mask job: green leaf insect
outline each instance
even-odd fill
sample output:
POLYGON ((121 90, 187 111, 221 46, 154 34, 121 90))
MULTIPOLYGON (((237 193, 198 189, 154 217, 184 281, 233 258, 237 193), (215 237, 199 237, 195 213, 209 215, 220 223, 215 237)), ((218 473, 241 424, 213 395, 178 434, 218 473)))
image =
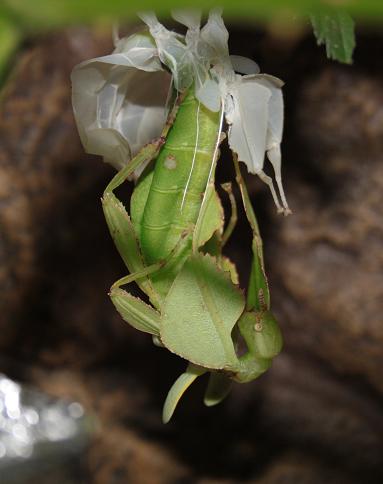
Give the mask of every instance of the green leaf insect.
POLYGON ((111 300, 124 320, 137 329, 152 335, 154 342, 188 361, 187 368, 170 389, 164 405, 163 422, 169 421, 183 393, 201 374, 211 373, 204 400, 207 407, 219 403, 229 393, 232 381, 243 383, 254 380, 267 370, 282 347, 282 336, 270 309, 270 295, 264 268, 262 244, 257 222, 239 166, 241 160, 269 186, 278 210, 287 214, 289 210, 282 187, 280 149, 283 121, 282 81, 260 73, 254 61, 236 56, 230 58, 227 46, 228 35, 219 10, 213 10, 204 28, 200 29, 200 15, 195 12, 174 12, 173 17, 188 28, 185 37, 167 30, 152 13, 139 14, 150 30, 118 41, 115 52, 109 56, 85 62, 76 67, 72 74, 74 111, 81 138, 87 151, 101 155, 119 170, 105 190, 101 201, 110 232, 129 273, 113 284, 110 293, 111 300), (225 244, 233 232, 237 217, 237 209, 230 182, 224 185, 232 206, 231 218, 225 222, 221 201, 216 189, 215 176, 224 118, 229 126, 228 137, 245 212, 253 234, 253 259, 247 295, 239 286, 236 267, 223 253, 225 244), (132 91, 135 78, 142 95, 149 76, 165 79, 171 74, 170 94, 166 96, 152 85, 154 96, 136 96, 132 91), (114 191, 132 177, 137 180, 130 202, 130 215, 114 191), (274 168, 279 198, 272 180, 263 171, 265 152, 274 168), (134 282, 146 294, 149 304, 129 293, 127 286, 134 282), (158 106, 164 106, 166 97, 168 106, 161 112, 158 106))

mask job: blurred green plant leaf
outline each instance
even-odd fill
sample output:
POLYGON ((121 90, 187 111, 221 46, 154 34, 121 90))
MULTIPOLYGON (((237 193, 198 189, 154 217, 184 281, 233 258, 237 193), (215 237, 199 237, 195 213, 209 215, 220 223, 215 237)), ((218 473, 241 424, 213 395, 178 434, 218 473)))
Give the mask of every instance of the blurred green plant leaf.
POLYGON ((318 45, 325 44, 326 48, 327 57, 348 64, 352 63, 352 57, 355 46, 355 42, 354 21, 348 13, 339 11, 325 11, 316 13, 311 15, 311 20, 318 45))
POLYGON ((0 82, 3 77, 8 65, 9 60, 11 56, 15 51, 21 39, 21 34, 19 30, 15 24, 9 19, 4 15, 2 15, 0 9, 0 82))
MULTIPOLYGON (((135 18, 135 11, 149 9, 154 10, 160 15, 166 15, 172 9, 190 6, 190 2, 183 0, 51 0, 0 0, 2 5, 12 11, 25 26, 30 27, 46 26, 50 28, 61 24, 89 21, 96 19, 110 19, 115 18, 124 19, 135 18)), ((261 19, 273 16, 281 12, 287 12, 293 16, 304 16, 309 12, 315 14, 329 5, 330 0, 281 0, 239 0, 235 2, 231 0, 212 0, 207 4, 205 0, 193 0, 193 7, 202 9, 206 11, 215 6, 223 6, 226 18, 236 18, 244 20, 261 19)), ((347 0, 347 11, 355 17, 380 21, 383 16, 383 0, 347 0)))

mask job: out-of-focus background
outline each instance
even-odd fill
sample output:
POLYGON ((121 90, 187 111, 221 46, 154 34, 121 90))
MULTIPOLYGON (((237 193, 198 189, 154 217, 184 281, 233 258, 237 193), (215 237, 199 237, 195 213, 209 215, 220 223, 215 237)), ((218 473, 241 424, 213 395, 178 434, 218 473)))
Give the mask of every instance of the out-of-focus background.
MULTIPOLYGON (((356 19, 357 45, 352 66, 327 60, 323 47, 317 47, 309 22, 302 14, 303 2, 293 1, 282 9, 279 2, 259 2, 254 6, 234 1, 225 20, 230 32, 231 53, 253 57, 264 71, 285 80, 286 119, 283 146, 283 177, 288 199, 294 214, 286 219, 277 215, 267 188, 255 177, 247 178, 264 241, 273 306, 285 338, 285 348, 268 373, 249 385, 236 385, 230 397, 218 407, 207 409, 202 404, 204 379, 186 394, 170 425, 161 424, 161 408, 168 389, 185 364, 177 357, 152 345, 151 339, 122 322, 107 296, 108 287, 125 272, 105 225, 100 204, 102 191, 115 172, 99 158, 85 155, 72 118, 70 75, 72 67, 83 60, 109 53, 112 48, 110 28, 102 12, 117 15, 122 12, 122 2, 94 2, 90 2, 9 0, 0 5, 2 80, 0 104, 0 372, 34 389, 81 409, 91 418, 89 445, 80 445, 63 466, 52 465, 42 474, 38 464, 28 478, 15 472, 22 460, 0 482, 133 484, 160 483, 354 484, 383 482, 383 218, 383 31, 377 15, 383 9, 372 2, 347 2, 356 19)), ((246 273, 249 239, 244 221, 229 248, 230 255, 246 273)), ((127 6, 121 29, 126 33, 137 27, 133 3, 127 6)), ((218 179, 224 181, 232 175, 228 156, 223 155, 218 179)), ((320 2, 306 2, 314 10, 320 2)), ((168 0, 162 8, 176 5, 168 0)))

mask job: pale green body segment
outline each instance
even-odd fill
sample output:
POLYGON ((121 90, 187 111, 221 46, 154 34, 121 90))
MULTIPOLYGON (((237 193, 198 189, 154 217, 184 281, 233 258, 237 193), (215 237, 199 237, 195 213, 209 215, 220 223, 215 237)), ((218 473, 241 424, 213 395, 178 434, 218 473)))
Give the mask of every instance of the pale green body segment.
MULTIPOLYGON (((131 216, 145 262, 150 264, 167 258, 185 231, 190 230, 191 234, 199 216, 202 201, 212 167, 219 130, 219 113, 213 113, 196 100, 192 89, 190 89, 178 110, 176 119, 156 160, 154 170, 147 171, 138 182, 131 200, 131 216)), ((165 296, 179 268, 178 264, 172 271, 151 277, 160 295, 165 296)), ((182 259, 191 251, 189 247, 182 259)))
POLYGON ((144 188, 140 190, 140 184, 136 187, 131 203, 131 210, 132 220, 138 235, 145 261, 149 264, 167 257, 175 246, 182 232, 195 225, 199 214, 203 195, 207 186, 207 182, 213 159, 219 127, 219 113, 213 113, 197 101, 191 89, 178 110, 176 119, 170 131, 165 144, 158 156, 153 174, 149 174, 144 188))
POLYGON ((112 285, 110 297, 123 319, 137 329, 152 334, 156 342, 190 362, 187 370, 176 381, 166 399, 163 416, 164 423, 169 420, 182 394, 195 379, 207 371, 211 372, 204 403, 209 406, 219 403, 228 393, 231 381, 248 382, 263 374, 270 365, 272 358, 281 350, 282 340, 279 329, 271 313, 268 286, 263 266, 262 245, 255 216, 236 159, 234 161, 237 182, 241 191, 245 212, 253 232, 253 262, 247 299, 238 286, 238 278, 235 267, 222 253, 222 249, 235 224, 236 209, 230 186, 226 186, 232 205, 232 217, 223 233, 223 210, 214 186, 215 167, 220 125, 220 114, 211 112, 199 104, 191 90, 180 103, 174 123, 171 115, 161 138, 146 147, 122 170, 113 179, 104 192, 103 209, 113 239, 130 273, 112 285), (129 177, 138 166, 155 159, 143 173, 134 191, 131 201, 132 221, 113 191, 129 177), (151 306, 120 287, 135 281, 149 297, 151 306), (237 343, 240 334, 248 350, 240 357, 237 353, 237 343))

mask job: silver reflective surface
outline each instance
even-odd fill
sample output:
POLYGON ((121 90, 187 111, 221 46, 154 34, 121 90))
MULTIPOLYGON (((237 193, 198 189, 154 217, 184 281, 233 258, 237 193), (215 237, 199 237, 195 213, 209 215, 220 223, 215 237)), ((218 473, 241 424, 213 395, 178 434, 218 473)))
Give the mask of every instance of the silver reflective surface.
POLYGON ((0 374, 0 482, 6 482, 2 479, 17 479, 37 468, 45 468, 50 462, 54 464, 66 457, 80 452, 86 446, 92 425, 90 420, 85 415, 84 410, 80 403, 56 399, 26 387, 0 374))

